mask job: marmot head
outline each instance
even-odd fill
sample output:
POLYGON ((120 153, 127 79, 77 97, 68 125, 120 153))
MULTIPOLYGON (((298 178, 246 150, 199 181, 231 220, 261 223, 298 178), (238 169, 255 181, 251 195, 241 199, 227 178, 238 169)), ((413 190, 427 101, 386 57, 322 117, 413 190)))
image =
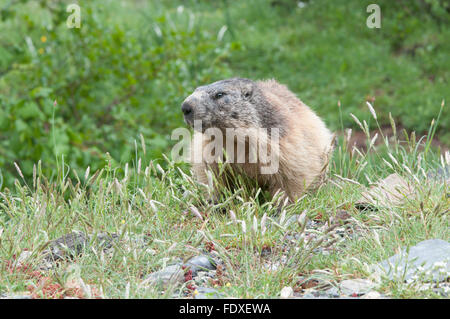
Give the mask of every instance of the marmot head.
POLYGON ((194 127, 194 121, 201 121, 201 130, 203 132, 208 128, 217 128, 221 129, 232 128, 250 128, 254 127, 263 128, 280 127, 281 120, 267 101, 257 83, 249 79, 239 78, 233 78, 219 81, 205 86, 199 87, 189 96, 183 101, 181 109, 184 115, 185 122, 196 130, 200 130, 196 125, 194 127))

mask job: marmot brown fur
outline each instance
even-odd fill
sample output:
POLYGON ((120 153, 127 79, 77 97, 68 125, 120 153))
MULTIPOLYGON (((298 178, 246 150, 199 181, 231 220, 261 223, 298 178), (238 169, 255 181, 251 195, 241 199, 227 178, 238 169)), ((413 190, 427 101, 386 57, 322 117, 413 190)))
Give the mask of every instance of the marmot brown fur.
POLYGON ((238 140, 239 133, 234 133, 231 143, 235 152, 239 143, 244 144, 245 160, 240 162, 233 157, 230 164, 232 168, 258 181, 261 186, 267 186, 272 195, 279 191, 284 191, 292 203, 299 198, 304 191, 321 183, 326 172, 333 147, 333 136, 319 117, 287 88, 274 80, 256 81, 240 78, 232 78, 199 87, 182 103, 185 122, 197 132, 194 136, 192 150, 201 156, 194 160, 195 155, 191 156, 193 174, 201 183, 208 184, 207 169, 217 173, 217 162, 206 161, 203 152, 206 146, 220 140, 228 155, 226 130, 231 129, 257 129, 253 131, 263 133, 250 133, 242 140, 238 140), (267 142, 269 153, 278 163, 276 171, 264 173, 262 169, 268 162, 261 159, 256 142, 267 142), (208 131, 211 127, 223 133, 223 140, 212 138, 208 131), (274 137, 271 129, 278 129, 278 141, 274 137), (251 154, 256 154, 256 161, 250 162, 251 154), (259 129, 268 129, 266 133, 259 129), (195 124, 201 123, 201 127, 195 124))

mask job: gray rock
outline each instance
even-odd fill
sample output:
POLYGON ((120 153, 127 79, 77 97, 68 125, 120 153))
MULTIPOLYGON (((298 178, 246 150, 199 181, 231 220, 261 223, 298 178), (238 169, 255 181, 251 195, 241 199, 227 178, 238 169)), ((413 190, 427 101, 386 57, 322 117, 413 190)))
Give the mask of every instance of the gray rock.
POLYGON ((80 254, 88 243, 89 239, 83 232, 77 231, 72 232, 61 237, 49 242, 49 246, 47 250, 44 251, 45 258, 43 259, 47 262, 52 262, 57 261, 63 259, 75 257, 75 256, 80 254))
POLYGON ((216 270, 219 265, 220 267, 221 265, 222 269, 226 269, 226 266, 222 260, 220 255, 217 251, 213 250, 214 251, 209 252, 209 256, 212 260, 210 261, 216 266, 216 270))
POLYGON ((214 270, 216 269, 216 265, 212 259, 207 256, 203 255, 202 255, 191 258, 185 265, 188 269, 192 271, 192 276, 195 277, 199 271, 203 271, 214 270))
POLYGON ((207 272, 203 271, 198 271, 197 275, 193 278, 197 286, 201 286, 208 285, 213 277, 214 279, 216 275, 216 270, 211 270, 207 272))
POLYGON ((193 297, 196 299, 216 299, 223 298, 223 295, 215 289, 206 287, 198 287, 197 290, 198 294, 193 297))
POLYGON ((359 295, 357 296, 362 295, 367 293, 371 291, 375 286, 375 284, 369 280, 363 279, 353 279, 349 280, 345 280, 341 282, 340 283, 340 289, 343 294, 346 295, 350 296, 354 294, 359 295))
POLYGON ((73 232, 62 236, 49 242, 48 248, 43 251, 44 258, 42 262, 39 266, 39 269, 43 270, 47 270, 51 269, 55 266, 55 262, 65 259, 70 259, 81 254, 86 247, 93 241, 106 252, 107 251, 113 249, 113 240, 117 243, 119 242, 119 236, 116 234, 101 233, 88 235, 80 231, 73 231, 73 232))
POLYGON ((414 187, 408 183, 408 181, 399 175, 394 173, 382 180, 380 180, 374 185, 363 191, 359 200, 355 203, 355 207, 360 210, 377 210, 379 206, 389 208, 393 206, 398 206, 403 205, 405 198, 413 197, 414 193, 414 187))
POLYGON ((170 284, 176 286, 184 281, 184 271, 180 265, 171 265, 159 271, 153 273, 147 276, 142 283, 143 286, 150 285, 158 285, 163 288, 167 288, 170 284))
POLYGON ((94 238, 94 234, 90 235, 89 237, 91 241, 95 238, 97 243, 101 247, 105 250, 111 249, 113 246, 113 242, 118 242, 119 236, 119 235, 115 233, 110 234, 103 232, 95 235, 95 237, 94 238))
POLYGON ((435 293, 442 296, 442 297, 449 298, 450 296, 450 284, 445 284, 439 287, 435 287, 431 290, 435 293))
POLYGON ((432 239, 421 242, 410 248, 409 253, 404 249, 399 253, 380 263, 373 266, 375 272, 386 275, 390 280, 399 279, 406 281, 414 281, 420 279, 424 281, 444 281, 450 277, 450 244, 446 241, 438 239, 432 239))
POLYGON ((23 251, 22 251, 17 259, 17 265, 21 266, 22 265, 31 257, 33 253, 31 251, 25 250, 23 251))

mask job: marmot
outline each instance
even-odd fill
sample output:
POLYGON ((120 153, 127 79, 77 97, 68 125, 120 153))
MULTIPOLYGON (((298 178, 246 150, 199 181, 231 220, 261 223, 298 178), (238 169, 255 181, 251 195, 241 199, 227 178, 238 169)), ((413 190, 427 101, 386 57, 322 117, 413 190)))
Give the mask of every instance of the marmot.
POLYGON ((208 176, 206 172, 208 168, 217 173, 217 162, 206 161, 203 151, 208 145, 220 141, 227 154, 239 148, 239 142, 244 148, 244 161, 238 161, 233 157, 230 164, 232 169, 237 169, 251 178, 256 179, 259 185, 266 186, 273 196, 278 191, 284 191, 291 202, 295 202, 307 188, 311 188, 320 184, 325 176, 334 142, 334 138, 321 119, 286 87, 273 80, 258 81, 242 78, 232 78, 199 87, 184 100, 181 107, 185 122, 195 129, 191 158, 193 175, 200 182, 208 185, 208 176), (276 170, 265 174, 262 167, 268 167, 267 158, 263 160, 258 152, 260 142, 267 142, 268 153, 276 163, 276 170), (228 136, 228 143, 234 146, 230 149, 226 148, 228 129, 248 129, 244 140, 239 140, 240 132, 228 136), (223 133, 223 139, 213 138, 207 131, 212 128, 223 133), (274 138, 273 128, 277 130, 278 140, 274 138), (257 159, 250 162, 251 154, 257 159))

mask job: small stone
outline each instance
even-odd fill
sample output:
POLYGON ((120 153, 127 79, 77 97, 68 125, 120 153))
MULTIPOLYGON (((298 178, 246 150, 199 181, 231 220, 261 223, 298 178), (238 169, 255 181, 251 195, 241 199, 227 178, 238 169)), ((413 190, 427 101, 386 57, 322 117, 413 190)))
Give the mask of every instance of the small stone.
POLYGON ((67 258, 73 257, 80 254, 84 248, 88 243, 88 237, 83 232, 77 231, 73 231, 73 232, 65 235, 59 238, 54 240, 49 243, 49 248, 44 251, 45 257, 45 262, 52 262, 67 258))
POLYGON ((281 266, 280 262, 276 261, 272 262, 265 263, 264 262, 263 267, 269 271, 273 272, 277 271, 280 267, 281 266))
POLYGON ((190 259, 185 265, 187 267, 192 271, 192 276, 197 276, 197 273, 202 270, 202 271, 215 270, 216 268, 216 264, 210 261, 212 260, 207 256, 203 255, 199 256, 197 256, 190 259))
POLYGON ((280 295, 280 296, 282 299, 286 299, 292 297, 294 292, 292 288, 293 287, 285 287, 281 290, 280 295))
POLYGON ((406 198, 414 196, 414 188, 402 177, 395 173, 379 181, 367 190, 363 191, 359 200, 355 203, 355 207, 360 210, 377 210, 378 206, 389 207, 402 205, 406 198))
POLYGON ((197 286, 201 286, 206 285, 210 282, 211 278, 214 278, 215 276, 216 271, 211 271, 207 272, 203 271, 198 271, 197 275, 193 278, 197 286))
POLYGON ((19 266, 23 265, 26 260, 32 255, 32 251, 25 250, 24 249, 17 259, 17 263, 19 266))
POLYGON ((176 285, 184 281, 184 272, 180 265, 172 265, 168 266, 161 270, 153 273, 147 276, 141 284, 141 285, 145 286, 149 284, 152 285, 160 285, 164 288, 166 288, 170 285, 176 285))
POLYGON ((362 295, 367 293, 373 289, 375 285, 374 283, 366 279, 353 279, 351 280, 345 280, 340 283, 340 289, 343 294, 347 295, 351 295, 355 294, 358 295, 362 295))
POLYGON ((365 299, 381 299, 383 298, 381 294, 376 291, 371 291, 369 292, 360 298, 365 299))
POLYGON ((410 282, 416 281, 422 278, 422 281, 445 281, 450 275, 450 244, 446 241, 438 239, 430 239, 419 243, 409 249, 409 254, 403 248, 401 252, 378 264, 373 267, 375 271, 381 274, 385 274, 390 280, 399 279, 403 279, 410 282))

